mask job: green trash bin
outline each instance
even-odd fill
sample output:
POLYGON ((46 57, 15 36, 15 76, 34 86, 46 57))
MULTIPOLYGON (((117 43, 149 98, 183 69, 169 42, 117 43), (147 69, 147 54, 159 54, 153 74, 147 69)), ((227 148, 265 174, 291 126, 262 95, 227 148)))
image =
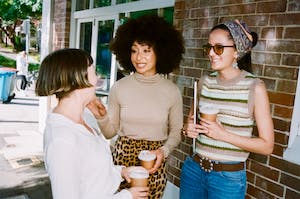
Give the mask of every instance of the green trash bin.
POLYGON ((13 87, 16 75, 16 71, 14 69, 6 68, 1 68, 0 66, 0 102, 4 103, 8 103, 14 98, 13 87))

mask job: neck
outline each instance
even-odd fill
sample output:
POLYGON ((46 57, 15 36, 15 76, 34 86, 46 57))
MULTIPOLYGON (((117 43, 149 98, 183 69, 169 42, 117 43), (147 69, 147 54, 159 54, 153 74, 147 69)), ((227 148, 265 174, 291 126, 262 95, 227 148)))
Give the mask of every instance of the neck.
POLYGON ((225 80, 229 80, 234 78, 240 75, 241 71, 240 69, 236 69, 231 67, 232 68, 226 69, 228 70, 218 71, 219 77, 220 79, 225 80))
POLYGON ((58 104, 55 108, 53 112, 61 114, 70 119, 76 123, 81 124, 83 124, 83 110, 84 112, 85 105, 80 99, 73 96, 67 96, 69 97, 64 97, 64 98, 59 100, 58 104))

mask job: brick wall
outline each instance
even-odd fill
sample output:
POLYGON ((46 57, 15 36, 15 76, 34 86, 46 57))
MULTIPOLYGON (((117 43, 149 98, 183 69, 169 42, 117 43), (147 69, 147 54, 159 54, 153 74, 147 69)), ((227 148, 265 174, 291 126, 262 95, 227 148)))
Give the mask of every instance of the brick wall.
POLYGON ((64 48, 69 47, 70 31, 70 26, 71 6, 71 0, 54 0, 53 19, 53 47, 52 49, 55 50, 64 48))
MULTIPOLYGON (((235 18, 242 19, 250 26, 251 30, 257 32, 259 36, 259 41, 252 54, 253 72, 265 81, 268 90, 275 129, 275 147, 272 155, 266 156, 256 154, 252 154, 247 162, 247 168, 248 186, 246 198, 300 198, 300 166, 286 161, 282 158, 284 150, 287 146, 291 121, 300 62, 300 0, 253 0, 249 1, 243 0, 236 1, 230 0, 217 1, 197 0, 175 0, 174 23, 177 28, 182 31, 185 40, 186 52, 179 72, 171 77, 181 89, 183 94, 184 108, 185 117, 188 112, 190 104, 192 104, 193 88, 193 81, 198 79, 203 75, 211 72, 208 59, 202 54, 201 46, 207 42, 208 33, 211 27, 225 20, 235 18)), ((179 187, 180 179, 180 172, 184 159, 192 152, 190 139, 182 138, 182 142, 169 158, 168 171, 168 179, 179 187)))

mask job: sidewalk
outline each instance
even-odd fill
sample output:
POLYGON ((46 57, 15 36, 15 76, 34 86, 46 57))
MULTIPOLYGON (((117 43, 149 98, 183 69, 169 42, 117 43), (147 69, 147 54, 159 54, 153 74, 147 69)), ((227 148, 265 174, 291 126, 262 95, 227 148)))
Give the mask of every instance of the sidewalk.
POLYGON ((38 107, 39 103, 38 98, 34 95, 33 88, 27 91, 27 96, 23 96, 16 92, 16 97, 8 104, 0 104, 0 184, 0 199, 44 199, 51 198, 50 187, 48 177, 45 171, 42 159, 42 133, 38 131, 38 107))

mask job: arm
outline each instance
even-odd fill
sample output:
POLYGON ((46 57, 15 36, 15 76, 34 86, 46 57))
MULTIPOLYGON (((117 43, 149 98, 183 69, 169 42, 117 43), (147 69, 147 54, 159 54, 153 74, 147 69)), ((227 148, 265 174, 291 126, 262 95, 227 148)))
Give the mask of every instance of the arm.
POLYGON ((95 96, 93 100, 89 103, 87 107, 94 115, 97 120, 99 127, 100 128, 103 135, 108 139, 114 137, 117 133, 119 129, 119 122, 120 108, 117 100, 116 85, 116 83, 111 89, 109 96, 109 110, 107 111, 105 107, 99 99, 95 96))
POLYGON ((168 137, 164 145, 160 148, 152 152, 156 154, 156 161, 152 169, 149 170, 150 173, 155 173, 158 169, 162 163, 167 157, 181 141, 181 130, 183 123, 183 106, 182 97, 180 92, 178 88, 177 87, 176 95, 174 98, 175 100, 171 107, 169 111, 169 117, 168 115, 169 121, 168 119, 169 125, 168 123, 169 130, 168 137))
POLYGON ((258 137, 250 137, 250 138, 237 135, 228 132, 219 124, 215 122, 210 122, 204 119, 201 123, 205 128, 200 127, 201 130, 197 132, 205 133, 206 135, 215 139, 230 143, 247 151, 261 154, 268 155, 272 153, 274 144, 274 133, 273 124, 270 112, 270 106, 268 97, 266 89, 264 84, 257 84, 254 91, 255 100, 254 103, 254 116, 257 124, 258 130, 258 137))

